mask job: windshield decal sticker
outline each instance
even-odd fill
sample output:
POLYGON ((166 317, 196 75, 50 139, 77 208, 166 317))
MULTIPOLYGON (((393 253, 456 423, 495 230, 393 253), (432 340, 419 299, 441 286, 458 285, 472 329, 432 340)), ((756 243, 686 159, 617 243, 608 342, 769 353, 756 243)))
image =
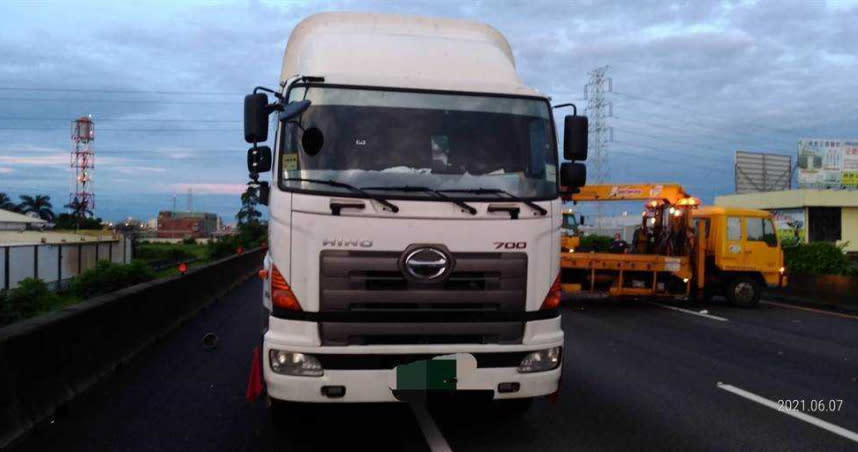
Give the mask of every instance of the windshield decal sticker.
POLYGON ((289 171, 298 169, 298 153, 284 153, 282 157, 282 166, 283 170, 289 171))

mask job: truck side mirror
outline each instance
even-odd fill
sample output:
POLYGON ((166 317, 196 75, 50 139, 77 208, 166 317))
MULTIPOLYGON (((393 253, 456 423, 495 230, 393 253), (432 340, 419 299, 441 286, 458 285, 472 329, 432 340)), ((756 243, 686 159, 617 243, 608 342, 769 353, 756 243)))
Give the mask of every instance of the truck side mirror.
POLYGON ((245 96, 244 103, 244 132, 245 140, 249 143, 256 143, 266 141, 268 136, 268 116, 270 112, 268 108, 268 99, 266 94, 262 93, 258 93, 245 96))
POLYGON ((586 184, 586 166, 581 163, 575 163, 565 162, 561 164, 560 173, 560 182, 561 186, 570 189, 581 187, 586 184))
POLYGON ((564 158, 571 161, 582 161, 587 159, 588 133, 588 119, 586 116, 568 115, 564 119, 564 142, 563 144, 564 158))
POLYGON ((247 168, 250 173, 263 173, 271 170, 272 164, 272 150, 267 146, 260 146, 248 149, 247 154, 247 168))

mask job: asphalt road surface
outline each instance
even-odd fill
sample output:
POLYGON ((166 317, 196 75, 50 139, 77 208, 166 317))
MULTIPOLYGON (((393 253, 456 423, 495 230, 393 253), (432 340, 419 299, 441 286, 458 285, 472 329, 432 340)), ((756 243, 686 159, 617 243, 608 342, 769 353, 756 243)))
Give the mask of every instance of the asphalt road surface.
POLYGON ((58 450, 68 451, 339 450, 488 450, 858 450, 858 318, 767 303, 753 310, 730 307, 716 301, 706 305, 566 301, 563 314, 566 342, 562 388, 558 400, 539 399, 525 415, 517 416, 493 406, 433 406, 427 411, 406 405, 326 406, 302 409, 288 424, 272 425, 263 401, 250 404, 244 398, 252 350, 256 339, 260 282, 252 279, 160 343, 155 345, 30 435, 18 448, 25 451, 58 450), (205 350, 200 340, 208 331, 219 335, 218 347, 205 350), (780 408, 781 400, 795 401, 797 412, 780 408))

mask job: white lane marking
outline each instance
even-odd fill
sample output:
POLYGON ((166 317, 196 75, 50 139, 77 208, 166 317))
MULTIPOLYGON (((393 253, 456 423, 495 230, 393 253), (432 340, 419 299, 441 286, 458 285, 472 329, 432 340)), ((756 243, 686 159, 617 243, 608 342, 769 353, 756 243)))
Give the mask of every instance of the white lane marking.
POLYGON ((703 313, 691 310, 663 304, 659 303, 651 302, 650 304, 656 305, 664 308, 681 312, 688 314, 702 317, 707 318, 713 320, 725 322, 730 320, 723 317, 712 315, 707 313, 703 313))
POLYGON ((432 417, 426 408, 423 404, 411 402, 409 404, 429 447, 432 452, 452 452, 452 450, 432 417))
POLYGON ((783 303, 780 303, 768 300, 763 300, 759 303, 785 308, 806 311, 821 314, 856 320, 858 320, 858 316, 854 315, 846 314, 807 307, 783 303))
POLYGON ((717 387, 780 412, 826 430, 855 442, 858 442, 858 433, 853 432, 818 418, 796 410, 783 410, 780 405, 770 400, 732 385, 717 382, 717 387))

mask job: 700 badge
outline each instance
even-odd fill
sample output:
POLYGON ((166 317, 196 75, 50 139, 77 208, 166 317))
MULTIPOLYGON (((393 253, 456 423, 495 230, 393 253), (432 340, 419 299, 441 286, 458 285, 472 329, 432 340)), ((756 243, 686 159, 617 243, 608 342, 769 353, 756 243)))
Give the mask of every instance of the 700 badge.
POLYGON ((493 242, 495 249, 526 249, 527 243, 523 241, 519 242, 493 242))

